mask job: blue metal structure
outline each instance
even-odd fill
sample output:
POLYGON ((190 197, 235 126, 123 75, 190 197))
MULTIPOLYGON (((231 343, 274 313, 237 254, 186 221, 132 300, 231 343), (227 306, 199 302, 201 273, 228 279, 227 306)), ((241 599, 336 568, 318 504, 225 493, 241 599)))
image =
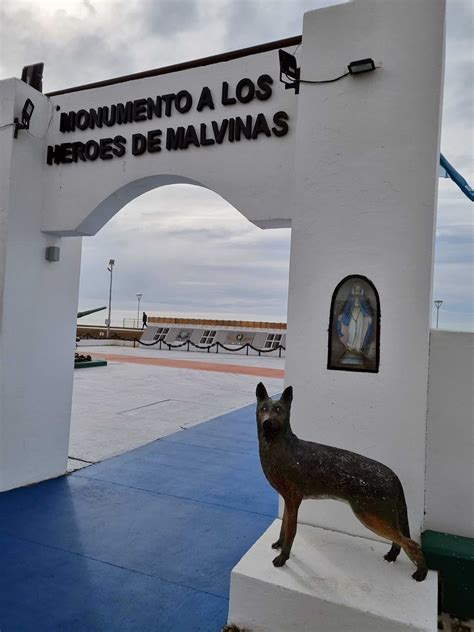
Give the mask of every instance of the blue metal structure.
POLYGON ((472 201, 474 201, 474 190, 455 168, 450 164, 443 154, 440 154, 440 171, 439 176, 445 178, 450 178, 458 187, 464 194, 467 197, 472 201))

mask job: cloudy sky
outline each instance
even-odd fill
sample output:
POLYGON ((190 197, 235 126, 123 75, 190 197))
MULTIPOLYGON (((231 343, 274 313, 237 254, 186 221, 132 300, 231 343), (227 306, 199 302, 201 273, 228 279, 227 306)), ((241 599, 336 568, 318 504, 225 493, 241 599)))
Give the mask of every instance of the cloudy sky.
MULTIPOLYGON (((217 195, 199 188, 179 185, 152 191, 127 205, 93 238, 84 239, 80 297, 80 309, 107 303, 109 276, 105 266, 110 257, 117 260, 114 276, 114 322, 136 310, 136 292, 143 292, 142 306, 149 313, 230 316, 280 320, 286 320, 290 230, 262 231, 252 225, 217 195)), ((45 61, 44 92, 51 91, 232 50, 302 33, 302 12, 336 2, 318 0, 0 0, 0 77, 19 76, 24 65, 45 61)), ((439 326, 473 330, 473 227, 474 207, 449 180, 440 180, 435 265, 434 298, 444 299, 439 326)), ((447 159, 474 185, 472 121, 473 117, 473 29, 474 5, 471 0, 447 0, 448 15, 445 89, 441 148, 447 159)))

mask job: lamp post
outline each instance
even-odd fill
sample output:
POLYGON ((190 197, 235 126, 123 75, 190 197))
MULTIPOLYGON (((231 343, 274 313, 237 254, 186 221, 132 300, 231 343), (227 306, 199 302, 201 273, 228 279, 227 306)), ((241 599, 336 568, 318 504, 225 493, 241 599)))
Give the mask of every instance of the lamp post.
POLYGON ((436 328, 438 328, 439 316, 439 310, 442 304, 443 304, 443 300, 435 300, 434 303, 436 307, 437 311, 436 326, 436 328))
POLYGON ((113 272, 113 268, 115 264, 115 259, 109 259, 109 265, 107 269, 110 273, 109 297, 108 307, 107 330, 106 338, 110 338, 111 313, 111 308, 112 288, 113 272))
POLYGON ((139 328, 139 322, 140 306, 140 302, 143 295, 143 293, 136 293, 137 301, 138 301, 137 312, 137 328, 139 328))

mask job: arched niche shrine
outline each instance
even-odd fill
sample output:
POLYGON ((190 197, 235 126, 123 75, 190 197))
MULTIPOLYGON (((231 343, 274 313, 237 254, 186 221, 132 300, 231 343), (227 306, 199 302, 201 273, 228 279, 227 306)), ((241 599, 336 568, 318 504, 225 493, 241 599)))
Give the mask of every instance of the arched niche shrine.
POLYGON ((380 302, 377 290, 372 282, 364 276, 356 275, 350 275, 342 280, 335 289, 331 300, 330 317, 328 333, 328 369, 368 372, 378 372, 380 357, 380 302))

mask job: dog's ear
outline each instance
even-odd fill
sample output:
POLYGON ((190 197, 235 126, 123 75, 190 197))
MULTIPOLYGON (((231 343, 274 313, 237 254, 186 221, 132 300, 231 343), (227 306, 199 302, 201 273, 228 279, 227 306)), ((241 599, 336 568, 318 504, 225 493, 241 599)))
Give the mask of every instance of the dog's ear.
POLYGON ((281 398, 281 402, 282 401, 288 405, 290 405, 292 401, 293 397, 293 390, 292 386, 287 386, 289 387, 286 387, 282 394, 281 398))
POLYGON ((256 389, 256 393, 257 401, 265 400, 269 398, 267 391, 265 387, 261 381, 257 386, 256 389))

